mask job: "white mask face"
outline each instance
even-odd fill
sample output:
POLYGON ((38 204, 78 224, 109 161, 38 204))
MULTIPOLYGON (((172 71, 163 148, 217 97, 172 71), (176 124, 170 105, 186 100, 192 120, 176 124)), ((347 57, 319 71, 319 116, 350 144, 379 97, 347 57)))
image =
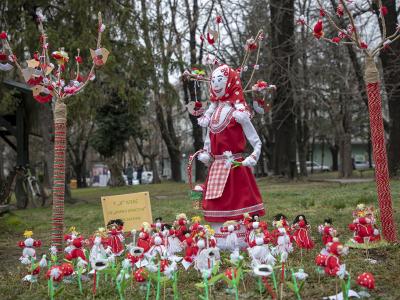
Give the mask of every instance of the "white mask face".
POLYGON ((228 79, 228 77, 223 75, 225 74, 221 70, 226 70, 227 66, 221 66, 214 70, 212 74, 211 83, 211 88, 214 94, 216 95, 217 99, 222 98, 220 97, 224 96, 228 79))

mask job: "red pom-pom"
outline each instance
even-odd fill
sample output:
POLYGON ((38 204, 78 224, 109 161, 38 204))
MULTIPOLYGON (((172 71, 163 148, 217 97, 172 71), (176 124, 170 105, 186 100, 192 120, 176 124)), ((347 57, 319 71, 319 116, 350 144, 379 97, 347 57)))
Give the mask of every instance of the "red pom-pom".
POLYGON ((196 101, 195 104, 195 108, 200 109, 198 108, 202 108, 202 103, 200 101, 196 101))
POLYGON ((320 18, 316 24, 315 24, 313 29, 314 35, 317 39, 319 39, 324 35, 323 30, 323 23, 321 19, 320 18))
POLYGON ((319 11, 320 17, 324 17, 326 14, 325 10, 324 9, 320 9, 319 11))
POLYGON ((210 45, 213 45, 215 42, 215 40, 213 36, 209 33, 207 33, 207 40, 210 45))
POLYGON ((382 6, 380 9, 380 12, 382 16, 386 16, 388 12, 388 8, 386 6, 382 6))
POLYGON ((135 271, 135 272, 134 276, 136 281, 139 282, 143 282, 147 279, 148 275, 147 270, 142 267, 135 271))
POLYGON ((33 246, 36 247, 40 247, 42 243, 41 242, 40 240, 35 240, 33 246))
POLYGON ((60 268, 62 271, 64 276, 69 276, 73 274, 74 270, 73 265, 70 263, 65 263, 61 264, 60 268))
POLYGON ((76 55, 75 60, 78 64, 80 64, 84 61, 83 60, 81 56, 77 56, 76 55))
POLYGON ((368 47, 368 46, 365 42, 361 42, 360 44, 360 48, 363 49, 367 49, 368 47))
POLYGON ((24 248, 25 246, 24 241, 20 241, 19 240, 18 245, 20 248, 24 248))
POLYGON ((216 23, 220 24, 221 22, 222 24, 222 16, 218 15, 218 17, 217 15, 215 19, 216 23))
POLYGON ((364 273, 363 273, 357 277, 357 284, 361 286, 365 287, 369 289, 374 289, 375 287, 375 280, 373 274, 366 272, 364 273))
POLYGON ((332 37, 332 42, 337 44, 340 43, 341 39, 340 37, 334 37, 333 39, 332 37))
POLYGON ((315 259, 315 264, 318 266, 324 267, 326 263, 326 258, 327 258, 326 256, 322 254, 318 254, 315 259))
POLYGON ((0 34, 0 39, 4 40, 7 39, 7 33, 4 31, 3 30, 0 34))

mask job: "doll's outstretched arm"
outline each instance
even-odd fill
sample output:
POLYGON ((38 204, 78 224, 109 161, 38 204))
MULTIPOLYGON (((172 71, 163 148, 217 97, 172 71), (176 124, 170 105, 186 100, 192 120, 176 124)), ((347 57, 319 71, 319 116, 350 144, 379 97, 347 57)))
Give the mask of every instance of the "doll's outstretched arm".
POLYGON ((199 118, 198 119, 198 124, 202 127, 207 127, 209 124, 211 117, 217 106, 217 104, 216 102, 212 102, 209 107, 204 114, 204 115, 199 118))

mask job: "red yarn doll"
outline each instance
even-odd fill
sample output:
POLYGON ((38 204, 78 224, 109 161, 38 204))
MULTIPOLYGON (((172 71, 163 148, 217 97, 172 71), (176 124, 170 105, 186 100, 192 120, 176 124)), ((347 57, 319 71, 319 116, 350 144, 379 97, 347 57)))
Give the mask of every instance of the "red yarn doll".
POLYGON ((326 245, 334 240, 332 239, 337 236, 337 232, 333 227, 332 225, 333 223, 331 218, 328 218, 324 220, 324 225, 320 225, 318 226, 318 230, 322 235, 322 240, 324 245, 326 245))
POLYGON ((108 224, 108 228, 109 245, 114 255, 119 256, 123 253, 124 249, 124 245, 123 242, 124 238, 123 234, 122 229, 123 228, 121 224, 122 220, 111 220, 108 224))
POLYGON ((149 223, 147 222, 143 222, 140 231, 138 238, 137 246, 141 248, 143 248, 144 252, 147 252, 150 248, 150 239, 151 227, 149 223))
POLYGON ((306 249, 311 249, 314 247, 314 243, 309 233, 310 226, 307 221, 305 216, 303 215, 297 215, 293 222, 292 229, 293 233, 292 236, 293 239, 296 243, 299 248, 306 249))
POLYGON ((176 219, 174 223, 176 238, 177 236, 182 243, 186 238, 185 235, 188 231, 188 227, 187 226, 188 222, 186 214, 182 213, 176 216, 176 219))

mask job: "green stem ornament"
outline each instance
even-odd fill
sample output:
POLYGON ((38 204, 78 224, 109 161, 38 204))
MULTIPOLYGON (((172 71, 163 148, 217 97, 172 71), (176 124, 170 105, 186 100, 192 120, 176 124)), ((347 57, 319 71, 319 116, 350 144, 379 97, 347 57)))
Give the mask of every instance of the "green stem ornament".
POLYGON ((77 269, 77 279, 79 288, 80 294, 83 294, 82 283, 81 277, 82 273, 82 269, 83 268, 79 267, 77 269))
POLYGON ((161 273, 161 264, 160 262, 158 266, 157 277, 157 285, 156 296, 156 300, 159 300, 160 296, 160 289, 161 273))
POLYGON ((148 279, 146 293, 146 300, 149 300, 151 285, 151 278, 149 277, 148 279))
POLYGON ((297 300, 301 300, 301 298, 299 290, 297 283, 296 276, 295 277, 294 273, 292 269, 291 272, 293 283, 294 290, 297 300))
POLYGON ((173 275, 173 288, 174 300, 178 300, 179 298, 177 283, 178 276, 177 273, 179 272, 175 271, 173 275))

